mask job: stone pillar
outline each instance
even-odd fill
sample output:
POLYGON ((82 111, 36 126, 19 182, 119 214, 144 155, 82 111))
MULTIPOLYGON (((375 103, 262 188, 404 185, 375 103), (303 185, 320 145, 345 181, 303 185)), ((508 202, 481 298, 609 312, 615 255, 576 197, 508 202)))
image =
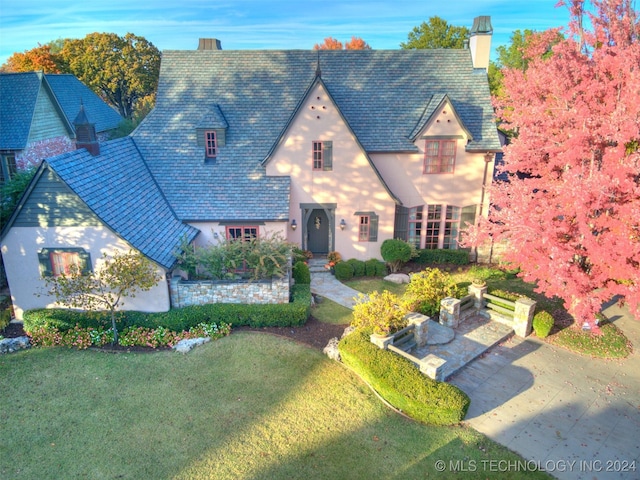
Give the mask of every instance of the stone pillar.
POLYGON ((182 306, 180 302, 179 288, 180 280, 181 282, 181 277, 177 275, 173 275, 170 281, 170 300, 172 308, 179 308, 182 306))
POLYGON ((481 285, 472 283, 468 288, 469 294, 475 297, 474 303, 474 307, 477 313, 484 308, 484 299, 483 301, 484 294, 486 294, 488 290, 486 284, 481 285))
POLYGON ((410 326, 412 323, 414 326, 414 339, 416 343, 416 347, 419 348, 424 346, 427 344, 428 332, 428 323, 429 317, 419 313, 412 312, 404 316, 410 326))
POLYGON ((460 313, 460 300, 451 297, 447 297, 441 301, 440 317, 439 322, 441 324, 451 328, 457 328, 459 323, 460 313))
POLYGON ((419 370, 425 375, 437 381, 444 381, 444 367, 446 363, 446 360, 433 354, 429 354, 420 361, 419 370))
POLYGON ((528 298, 519 298, 515 303, 514 322, 513 327, 516 335, 523 338, 530 334, 532 329, 532 322, 535 310, 536 302, 528 298))

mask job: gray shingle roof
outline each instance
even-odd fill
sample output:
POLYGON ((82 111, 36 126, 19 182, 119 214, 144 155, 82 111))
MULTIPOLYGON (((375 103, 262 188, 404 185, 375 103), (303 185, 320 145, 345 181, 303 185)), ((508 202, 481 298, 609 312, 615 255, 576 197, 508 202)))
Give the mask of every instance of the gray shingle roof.
POLYGON ((57 101, 69 126, 78 113, 82 100, 90 122, 95 124, 97 133, 115 129, 122 120, 121 116, 98 96, 74 76, 69 74, 48 74, 44 75, 34 72, 0 74, 0 149, 13 150, 20 150, 26 147, 28 140, 38 94, 41 87, 49 89, 57 101))
POLYGON ((172 253, 177 250, 183 237, 190 242, 200 231, 178 220, 154 180, 140 154, 133 139, 127 137, 100 144, 101 154, 94 157, 84 149, 77 150, 48 159, 47 163, 74 192, 93 210, 96 215, 116 233, 148 257, 168 269, 174 264, 175 259, 172 253))
POLYGON ((496 132, 486 73, 473 70, 469 50, 441 50, 253 51, 164 51, 156 107, 133 135, 151 170, 179 218, 193 220, 246 219, 284 219, 288 218, 289 182, 288 178, 267 178, 261 164, 289 121, 320 67, 321 78, 349 124, 367 152, 415 151, 410 139, 417 126, 431 115, 439 102, 433 100, 447 95, 473 139, 466 148, 473 150, 500 150, 500 144, 496 132), (217 109, 227 122, 226 145, 219 150, 215 164, 204 164, 204 150, 197 146, 195 133, 204 115, 217 109))

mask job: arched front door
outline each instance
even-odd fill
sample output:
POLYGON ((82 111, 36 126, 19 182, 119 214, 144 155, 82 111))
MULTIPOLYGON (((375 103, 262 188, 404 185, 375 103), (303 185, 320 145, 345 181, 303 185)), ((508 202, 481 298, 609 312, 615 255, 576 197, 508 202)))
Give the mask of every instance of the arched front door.
POLYGON ((324 209, 313 209, 311 212, 307 221, 306 229, 307 235, 307 249, 314 253, 314 254, 325 255, 329 252, 329 246, 330 238, 329 234, 330 230, 329 220, 324 209))

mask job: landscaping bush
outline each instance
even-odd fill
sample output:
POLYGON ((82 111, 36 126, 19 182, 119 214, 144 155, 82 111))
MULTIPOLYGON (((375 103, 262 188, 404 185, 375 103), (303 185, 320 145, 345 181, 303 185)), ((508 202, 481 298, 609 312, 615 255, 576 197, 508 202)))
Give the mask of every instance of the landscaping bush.
POLYGON ((381 255, 385 261, 389 266, 391 273, 397 272, 404 264, 410 260, 415 251, 409 243, 398 239, 386 239, 381 246, 381 255))
POLYGON ((370 330, 360 329, 343 338, 339 343, 338 348, 343 362, 369 383, 385 400, 409 416, 426 424, 439 425, 449 425, 458 423, 464 419, 470 403, 468 396, 458 388, 445 382, 438 382, 423 375, 413 363, 392 352, 378 348, 369 341, 370 330))
MULTIPOLYGON (((309 285, 293 285, 292 290, 292 302, 285 304, 216 304, 196 305, 162 312, 152 313, 133 311, 117 311, 116 323, 119 330, 128 327, 137 327, 156 328, 161 326, 175 332, 183 331, 202 323, 218 323, 222 322, 236 326, 248 325, 254 327, 277 326, 297 326, 305 324, 310 314, 311 294, 309 285)), ((39 309, 26 311, 23 318, 25 331, 30 333, 37 327, 56 328, 62 332, 72 329, 77 325, 81 327, 103 327, 110 324, 110 316, 108 312, 84 312, 66 309, 39 309)))
POLYGON ((353 265, 348 262, 340 262, 334 265, 335 278, 341 281, 346 281, 352 279, 354 275, 353 265))
POLYGON ((421 272, 411 275, 411 280, 406 289, 402 299, 403 304, 408 311, 417 312, 430 317, 436 316, 439 313, 441 300, 448 297, 460 298, 463 293, 449 274, 436 268, 427 268, 421 272))
POLYGON ((386 267, 385 263, 380 261, 376 259, 370 259, 365 262, 365 275, 369 277, 382 277, 386 276, 386 267))
POLYGON ((469 251, 465 250, 435 249, 423 249, 418 251, 417 257, 413 261, 414 263, 423 264, 445 264, 466 265, 470 263, 469 255, 469 251))
POLYGON ((356 259, 350 259, 346 262, 352 265, 354 272, 353 276, 356 277, 360 277, 365 276, 365 264, 363 261, 356 259))
POLYGON ((545 311, 539 311, 534 315, 533 322, 533 328, 536 336, 540 338, 544 338, 548 336, 554 324, 554 320, 553 316, 549 313, 545 311))
POLYGON ((375 291, 368 295, 359 294, 353 309, 353 320, 351 325, 357 328, 367 328, 380 335, 388 335, 397 331, 405 327, 407 323, 405 316, 407 312, 396 295, 384 289, 382 293, 375 291))
POLYGON ((310 271, 308 265, 303 261, 297 261, 292 268, 292 272, 295 283, 300 285, 305 284, 305 285, 310 284, 311 279, 310 275, 310 271))
POLYGON ((11 320, 11 312, 9 308, 0 310, 0 331, 4 330, 9 324, 11 320))

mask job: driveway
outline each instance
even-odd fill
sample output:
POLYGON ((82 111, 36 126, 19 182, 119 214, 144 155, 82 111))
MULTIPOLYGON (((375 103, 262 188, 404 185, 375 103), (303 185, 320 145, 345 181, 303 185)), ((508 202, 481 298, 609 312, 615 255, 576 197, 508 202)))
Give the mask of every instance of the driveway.
POLYGON ((537 467, 561 479, 640 479, 640 342, 640 322, 632 317, 626 309, 611 303, 604 311, 634 344, 634 352, 624 360, 591 359, 545 343, 534 337, 525 339, 513 338, 495 348, 463 369, 448 381, 464 390, 471 397, 471 406, 465 421, 473 428, 522 455, 528 461, 518 465, 501 465, 488 462, 475 468, 488 472, 512 472, 515 479, 518 471, 537 467))

